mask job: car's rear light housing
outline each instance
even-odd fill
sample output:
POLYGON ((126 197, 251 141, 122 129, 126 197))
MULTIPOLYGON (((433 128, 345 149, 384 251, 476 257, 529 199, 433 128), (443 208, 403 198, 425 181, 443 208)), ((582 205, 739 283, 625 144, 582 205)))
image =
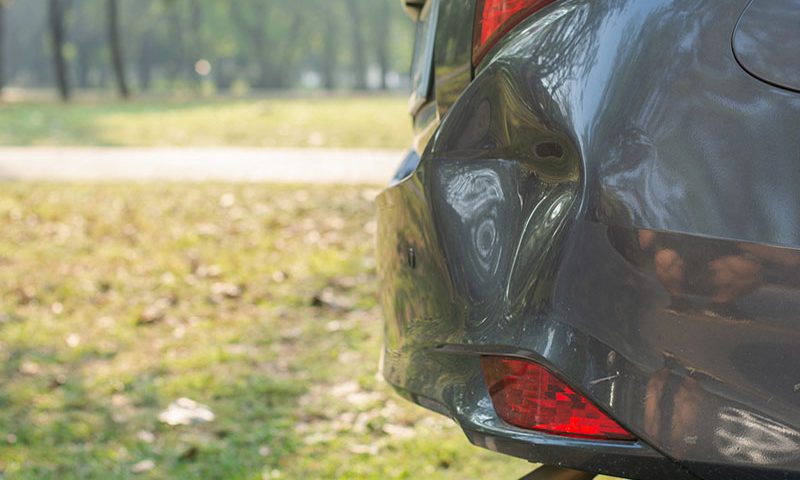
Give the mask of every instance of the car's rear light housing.
POLYGON ((473 65, 477 66, 486 54, 504 35, 525 18, 556 0, 478 0, 476 8, 475 21, 473 36, 473 65))
POLYGON ((596 440, 621 441, 634 441, 635 437, 607 415, 582 394, 578 393, 544 367, 536 363, 514 357, 484 356, 480 361, 488 390, 498 416, 508 424, 521 428, 556 435, 596 440))

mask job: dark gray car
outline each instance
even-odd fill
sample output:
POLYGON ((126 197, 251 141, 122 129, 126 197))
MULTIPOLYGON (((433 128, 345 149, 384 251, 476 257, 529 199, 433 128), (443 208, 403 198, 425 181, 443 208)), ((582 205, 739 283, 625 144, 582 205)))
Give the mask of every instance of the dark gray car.
POLYGON ((388 381, 412 401, 453 418, 475 445, 553 466, 533 474, 538 479, 580 474, 564 468, 636 479, 800 479, 800 0, 405 0, 418 25, 411 107, 417 138, 390 188, 379 197, 379 265, 386 332, 383 372, 388 381))

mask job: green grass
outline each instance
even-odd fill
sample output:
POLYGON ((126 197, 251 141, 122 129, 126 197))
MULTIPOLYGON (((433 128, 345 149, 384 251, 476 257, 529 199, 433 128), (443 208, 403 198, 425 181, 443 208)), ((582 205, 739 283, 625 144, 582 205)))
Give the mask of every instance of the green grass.
POLYGON ((66 105, 53 102, 25 102, 0 104, 0 145, 29 146, 194 146, 292 147, 381 148, 406 148, 411 137, 410 122, 404 96, 333 97, 311 98, 264 98, 240 100, 216 100, 200 102, 169 100, 136 100, 129 103, 97 100, 85 100, 66 105))
POLYGON ((96 479, 155 478, 236 479, 297 478, 395 479, 406 478, 517 478, 530 469, 528 463, 472 447, 452 422, 399 399, 378 377, 377 368, 382 327, 375 296, 373 188, 353 187, 198 184, 7 184, 0 190, 0 292, 0 478, 96 479), (158 414, 178 397, 188 397, 209 406, 217 416, 212 423, 174 427, 159 422, 158 414), (153 469, 135 475, 133 467, 144 460, 152 460, 153 469))
POLYGON ((4 478, 102 479, 113 478, 415 478, 516 477, 526 470, 527 464, 472 448, 453 424, 397 398, 376 376, 381 327, 374 291, 372 189, 352 187, 294 187, 267 185, 51 185, 5 184, 0 195, 0 217, 5 229, 0 241, 0 365, 0 467, 4 478), (171 427, 157 421, 158 413, 176 398, 186 396, 212 407, 216 421, 195 426, 171 427), (154 469, 136 476, 132 465, 147 459, 154 461, 154 469), (315 307, 314 297, 326 300, 315 307))

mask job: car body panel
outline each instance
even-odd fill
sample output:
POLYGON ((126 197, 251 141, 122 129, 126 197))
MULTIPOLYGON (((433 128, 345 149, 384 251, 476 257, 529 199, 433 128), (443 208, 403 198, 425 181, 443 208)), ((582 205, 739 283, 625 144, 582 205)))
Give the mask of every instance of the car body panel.
POLYGON ((774 85, 800 92, 800 0, 754 0, 746 9, 740 20, 733 38, 733 46, 737 59, 746 70, 758 78, 774 85))
POLYGON ((738 65, 729 41, 748 0, 567 0, 551 5, 518 26, 486 56, 474 80, 446 112, 413 173, 379 196, 378 258, 386 332, 383 372, 389 382, 418 403, 453 417, 476 444, 535 461, 635 478, 780 479, 800 478, 800 374, 794 366, 800 358, 800 157, 800 95, 756 80, 738 65), (483 354, 511 354, 546 364, 642 440, 634 444, 578 441, 517 430, 496 418, 477 361, 483 354))
POLYGON ((415 42, 411 71, 412 93, 409 99, 409 111, 414 118, 419 117, 418 113, 430 99, 433 81, 433 64, 432 60, 438 21, 439 0, 431 0, 421 7, 418 19, 416 23, 415 42))
POLYGON ((472 79, 472 25, 474 17, 474 6, 475 0, 441 0, 440 13, 442 19, 439 23, 437 30, 436 48, 434 58, 435 84, 435 94, 434 98, 441 117, 452 106, 472 79))

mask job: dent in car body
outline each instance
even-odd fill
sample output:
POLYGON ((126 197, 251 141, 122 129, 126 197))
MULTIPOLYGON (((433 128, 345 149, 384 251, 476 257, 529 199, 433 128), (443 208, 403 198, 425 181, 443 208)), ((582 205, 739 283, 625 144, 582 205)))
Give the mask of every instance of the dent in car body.
POLYGON ((797 478, 800 473, 800 378, 795 366, 800 358, 800 197, 800 139, 793 131, 800 121, 800 95, 756 81, 738 66, 729 44, 734 27, 748 1, 642 0, 595 1, 571 0, 555 3, 519 26, 487 56, 474 82, 446 114, 414 174, 379 196, 379 267, 386 324, 385 377, 406 394, 455 418, 475 443, 533 460, 634 478, 694 478, 683 466, 707 479, 754 478, 797 478), (643 441, 632 445, 576 441, 522 431, 502 423, 494 412, 477 366, 479 354, 510 354, 541 361, 577 387, 643 441), (405 266, 408 248, 416 252, 416 269, 405 266))

